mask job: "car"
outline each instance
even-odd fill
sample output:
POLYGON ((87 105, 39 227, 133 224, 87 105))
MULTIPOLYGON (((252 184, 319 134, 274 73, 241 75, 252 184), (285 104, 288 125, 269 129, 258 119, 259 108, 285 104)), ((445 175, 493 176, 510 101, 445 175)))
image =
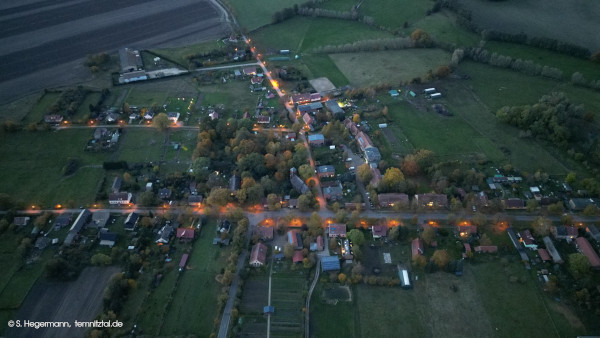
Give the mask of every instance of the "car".
POLYGON ((472 206, 473 213, 474 212, 478 211, 477 210, 476 206, 472 206))

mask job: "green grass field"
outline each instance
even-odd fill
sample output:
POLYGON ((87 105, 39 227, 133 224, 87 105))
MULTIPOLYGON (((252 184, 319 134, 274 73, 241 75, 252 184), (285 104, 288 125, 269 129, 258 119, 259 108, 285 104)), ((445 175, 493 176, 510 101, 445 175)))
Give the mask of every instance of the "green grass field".
POLYGON ((242 28, 244 28, 248 31, 252 31, 265 25, 272 23, 273 15, 276 12, 286 8, 291 7, 295 4, 300 4, 304 2, 300 0, 263 0, 259 3, 250 1, 238 0, 229 0, 225 1, 233 8, 233 14, 236 18, 242 28))
POLYGON ((137 162, 159 161, 163 153, 163 147, 165 139, 165 134, 153 128, 136 129, 130 128, 125 131, 121 137, 121 143, 120 148, 118 151, 118 160, 128 161, 132 163, 137 162))
POLYGON ((348 79, 350 83, 356 86, 366 86, 381 83, 388 83, 395 84, 402 82, 409 81, 416 77, 421 77, 425 76, 428 70, 435 71, 439 66, 448 64, 450 60, 450 54, 442 50, 434 49, 408 49, 410 50, 386 51, 362 53, 351 53, 331 54, 330 57, 341 71, 348 79))
POLYGON ((60 96, 60 92, 47 92, 49 93, 44 93, 42 97, 35 103, 28 114, 23 118, 22 122, 23 124, 36 123, 43 121, 45 115, 49 113, 49 108, 53 105, 60 96))
POLYGON ((178 63, 182 65, 186 65, 189 63, 185 56, 196 54, 208 52, 212 50, 222 48, 225 44, 220 40, 216 41, 212 41, 175 48, 152 49, 152 52, 160 56, 178 63))
POLYGON ((165 318, 165 323, 161 331, 161 335, 196 335, 201 336, 209 333, 213 327, 213 321, 217 314, 218 305, 217 299, 221 286, 214 278, 225 264, 224 260, 228 255, 228 249, 222 249, 212 244, 212 235, 216 228, 216 223, 212 222, 205 225, 202 236, 196 240, 188 265, 188 270, 184 271, 181 275, 168 312, 165 318))
POLYGON ((3 160, 0 164, 0 180, 2 184, 2 191, 18 200, 22 200, 28 204, 33 203, 51 206, 57 203, 65 204, 69 201, 84 204, 93 201, 98 183, 104 173, 102 167, 95 167, 108 158, 108 154, 84 152, 84 146, 92 136, 92 129, 71 129, 52 132, 20 132, 0 135, 0 140, 4 146, 0 151, 3 160), (67 162, 68 158, 75 158, 79 160, 79 169, 73 174, 69 176, 63 176, 60 172, 67 162))
POLYGON ((90 104, 92 105, 96 105, 102 93, 96 92, 89 92, 85 97, 83 101, 76 112, 72 117, 73 122, 78 123, 86 123, 89 118, 90 112, 89 108, 90 104))
POLYGON ((452 12, 444 10, 429 16, 425 16, 413 23, 411 23, 409 27, 403 30, 404 34, 408 36, 416 29, 419 28, 423 30, 431 36, 435 40, 455 44, 460 47, 476 46, 480 39, 479 35, 464 29, 457 24, 456 19, 456 15, 452 12))
POLYGON ((308 78, 312 79, 320 77, 326 77, 337 87, 341 87, 350 83, 344 74, 343 74, 335 64, 329 55, 322 55, 316 54, 314 55, 308 55, 302 58, 301 62, 305 64, 308 70, 309 74, 308 78))
POLYGON ((144 107, 149 107, 156 103, 162 105, 166 100, 168 96, 168 91, 162 89, 148 90, 139 86, 132 86, 127 96, 124 101, 131 106, 144 107))
POLYGON ((341 301, 334 305, 325 303, 326 299, 323 295, 324 285, 320 282, 313 292, 310 308, 310 320, 311 318, 310 329, 311 337, 360 337, 360 326, 361 324, 359 320, 353 320, 357 314, 354 310, 357 304, 355 300, 351 302, 341 301))
POLYGON ((424 17, 428 9, 432 8, 434 3, 429 1, 401 0, 378 1, 377 2, 367 1, 361 4, 359 11, 362 15, 370 16, 374 18, 375 24, 384 26, 392 29, 401 28, 405 21, 411 24, 424 17))

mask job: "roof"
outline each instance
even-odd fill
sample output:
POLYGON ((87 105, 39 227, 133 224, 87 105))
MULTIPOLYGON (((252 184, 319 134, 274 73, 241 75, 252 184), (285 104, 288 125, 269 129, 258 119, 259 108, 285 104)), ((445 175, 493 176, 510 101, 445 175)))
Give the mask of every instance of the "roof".
POLYGON ((424 206, 426 205, 434 207, 447 207, 448 203, 447 196, 444 194, 424 193, 426 194, 419 194, 415 195, 416 200, 418 201, 419 205, 424 206))
POLYGON ((302 179, 296 175, 292 175, 290 179, 292 185, 299 193, 304 194, 309 191, 309 188, 303 180, 302 182, 302 179))
POLYGON ((95 211, 92 215, 92 221, 96 227, 101 228, 105 226, 107 222, 110 217, 110 215, 109 211, 105 210, 97 210, 99 211, 95 211))
POLYGON ((30 217, 14 217, 13 222, 14 225, 17 226, 23 226, 27 225, 30 219, 30 217))
POLYGON ((385 225, 374 225, 376 226, 372 226, 372 229, 373 237, 386 237, 387 235, 387 226, 385 225))
POLYGON ((332 165, 322 165, 317 167, 317 172, 320 173, 335 173, 335 167, 332 165))
POLYGON ((274 227, 273 227, 260 226, 256 227, 256 233, 260 234, 261 238, 264 240, 268 240, 273 239, 274 235, 274 227))
POLYGON ((337 199, 342 197, 343 195, 343 189, 339 184, 336 186, 332 186, 323 188, 322 190, 323 194, 326 199, 337 199))
POLYGON ((307 102, 311 102, 320 101, 322 97, 319 93, 305 93, 301 94, 298 94, 292 95, 291 99, 293 104, 307 102))
POLYGON ((324 107, 323 106, 320 102, 313 102, 308 104, 300 105, 299 104, 298 109, 301 113, 315 111, 324 107))
POLYGON ((294 263, 302 262, 304 258, 303 254, 301 250, 296 250, 294 253, 293 257, 292 259, 294 263))
POLYGON ((87 209, 83 209, 78 216, 74 223, 71 227, 69 231, 71 232, 78 233, 88 221, 90 216, 91 216, 91 212, 87 209))
POLYGON ((170 198, 171 194, 171 190, 168 188, 162 188, 158 190, 158 194, 159 198, 163 198, 162 199, 166 198, 170 198))
POLYGON ((422 255, 424 251, 423 246, 423 242, 420 238, 416 238, 412 241, 411 246, 412 257, 413 259, 415 258, 419 255, 422 255))
POLYGON ((118 193, 113 193, 109 194, 109 201, 130 201, 133 194, 125 192, 120 192, 118 193))
POLYGON ((203 200, 203 197, 200 195, 190 195, 188 198, 188 204, 192 205, 196 204, 200 204, 203 200))
POLYGON ((270 123, 270 116, 259 116, 257 119, 257 123, 262 124, 266 124, 270 123))
POLYGON ((541 259, 544 261, 549 261, 551 259, 549 254, 547 250, 542 248, 539 248, 538 250, 538 254, 539 254, 541 259))
POLYGON ((324 136, 321 134, 313 134, 308 136, 308 141, 311 142, 324 141, 324 136))
POLYGON ((243 68, 243 74, 246 75, 252 75, 256 74, 256 67, 252 66, 251 67, 247 67, 243 68))
POLYGON ((596 226, 592 224, 591 224, 587 226, 586 230, 590 235, 593 238, 597 240, 600 239, 600 232, 596 226))
POLYGON ((132 230, 135 226, 136 225, 139 218, 139 214, 133 212, 128 215, 124 224, 124 228, 128 230, 132 230))
POLYGON ((120 189, 122 184, 122 180, 120 176, 117 176, 113 181, 112 187, 111 188, 114 192, 118 192, 120 189))
POLYGON ((330 110, 333 114, 344 114, 344 110, 340 107, 337 101, 333 100, 329 100, 325 102, 325 105, 329 111, 330 110))
POLYGON ((119 49, 119 55, 121 66, 122 72, 130 72, 137 69, 143 65, 141 56, 139 51, 127 48, 119 49))
POLYGON ((535 241, 530 231, 528 230, 524 230, 519 232, 519 235, 523 241, 526 245, 532 245, 536 242, 535 241))
POLYGON ((563 263, 563 261, 560 255, 554 245, 554 244, 550 238, 551 237, 545 236, 543 239, 545 245, 548 252, 552 258, 555 263, 563 263))
POLYGON ((373 147, 374 145, 368 135, 367 135, 361 131, 357 133, 356 138, 360 148, 364 151, 365 149, 369 147, 373 147))
POLYGON ((99 240, 102 241, 107 241, 116 242, 118 235, 117 233, 107 232, 102 231, 99 235, 99 240))
POLYGON ((381 160, 381 155, 377 147, 368 147, 363 150, 365 154, 368 163, 369 162, 377 162, 381 160))
POLYGON ((330 224, 328 228, 329 230, 329 236, 332 237, 346 237, 346 226, 345 224, 333 223, 335 224, 330 224))
POLYGON ((504 199, 505 208, 508 209, 521 209, 525 208, 525 203, 522 199, 516 198, 510 198, 505 200, 504 199))
POLYGON ((287 242, 293 246, 295 248, 301 248, 303 245, 301 239, 298 238, 300 234, 298 232, 290 230, 290 231, 287 232, 287 242))
POLYGON ((579 237, 574 240, 580 252, 588 258, 591 267, 596 269, 600 268, 600 258, 591 245, 587 239, 583 237, 579 237))
POLYGON ((263 266, 266 262, 267 250, 267 246, 261 243, 256 243, 252 248, 251 254, 250 257, 250 263, 259 263, 263 266))
POLYGON ((190 239, 194 239, 195 233, 194 229, 192 228, 177 228, 176 236, 177 238, 190 239))
POLYGON ((321 267, 323 272, 327 271, 331 271, 340 270, 341 266, 340 267, 340 262, 338 256, 326 256, 321 258, 321 267))
POLYGON ((64 227, 68 225, 70 225, 69 224, 71 220, 71 214, 69 213, 61 213, 55 220, 54 225, 60 227, 64 227))

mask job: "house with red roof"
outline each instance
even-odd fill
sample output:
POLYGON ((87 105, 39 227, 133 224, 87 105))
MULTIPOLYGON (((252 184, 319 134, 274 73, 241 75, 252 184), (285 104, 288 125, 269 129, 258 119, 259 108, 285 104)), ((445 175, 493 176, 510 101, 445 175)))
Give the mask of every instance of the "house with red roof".
POLYGON ((195 236, 195 232, 193 228, 177 228, 176 231, 176 237, 181 241, 191 241, 193 240, 195 236))
POLYGON ((579 237, 575 239, 575 243, 579 251, 588 258, 591 267, 596 270, 600 269, 600 258, 589 242, 585 237, 579 237))
POLYGON ((532 250, 537 250, 537 245, 534 238, 529 230, 523 230, 518 233, 519 237, 521 238, 521 242, 524 246, 524 247, 528 248, 532 250))
POLYGON ((329 225, 328 228, 329 237, 332 238, 338 238, 336 237, 346 238, 346 226, 347 225, 343 224, 334 223, 329 225))
POLYGON ((538 253, 542 261, 546 262, 551 260, 551 258, 547 250, 542 248, 539 248, 538 251, 538 253))
POLYGON ((287 239, 288 243, 292 245, 295 249, 301 249, 303 248, 303 244, 302 240, 301 235, 300 233, 296 231, 291 230, 287 232, 287 239))
POLYGON ((298 263, 302 262, 304 258, 303 254, 301 250, 296 250, 294 253, 292 260, 293 260, 293 263, 298 263))
POLYGON ((375 225, 373 226, 372 227, 372 231, 373 237, 374 239, 386 237, 387 235, 387 226, 385 225, 375 225))
POLYGON ((320 235, 318 236, 316 241, 317 245, 317 251, 323 251, 324 249, 324 240, 322 236, 320 235))
POLYGON ((260 226, 259 226, 255 228, 255 233, 258 234, 263 241, 268 241, 273 239, 274 235, 274 227, 260 226))
POLYGON ((249 262, 251 266, 256 267, 260 267, 265 265, 266 261, 267 251, 267 246, 261 243, 256 243, 252 248, 252 249, 249 262))

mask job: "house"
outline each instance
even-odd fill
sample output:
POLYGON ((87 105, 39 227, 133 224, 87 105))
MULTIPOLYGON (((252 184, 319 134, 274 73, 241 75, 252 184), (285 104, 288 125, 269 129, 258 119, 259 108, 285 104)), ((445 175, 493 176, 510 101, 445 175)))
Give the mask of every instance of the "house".
POLYGON ((489 202, 486 194, 482 191, 481 191, 475 194, 475 202, 478 206, 483 207, 485 207, 489 205, 489 202))
POLYGON ((111 188, 112 193, 117 193, 119 192, 122 185, 122 178, 119 176, 117 176, 113 181, 111 188))
POLYGON ((287 232, 287 242, 292 245, 294 249, 301 249, 303 248, 303 244, 302 240, 301 235, 298 231, 291 230, 287 232))
POLYGON ((504 203, 504 208, 508 210, 520 210, 525 209, 525 203, 522 199, 518 198, 508 198, 510 199, 506 199, 502 202, 504 203))
POLYGON ((547 250, 542 248, 539 248, 538 251, 538 253, 542 261, 546 262, 551 260, 550 256, 547 250))
POLYGON ((334 177, 335 175, 335 167, 332 165, 323 165, 317 167, 317 175, 319 178, 328 177, 334 177))
POLYGON ((591 198, 571 198, 569 201, 568 205, 571 210, 576 211, 583 211, 587 206, 592 205, 596 206, 596 207, 600 206, 600 200, 591 198))
POLYGON ((159 230, 157 238, 155 242, 165 244, 169 243, 170 239, 172 236, 174 231, 174 227, 169 224, 165 225, 159 230))
POLYGON ((550 230, 555 239, 560 240, 565 240, 569 241, 569 242, 577 237, 578 237, 578 231, 576 227, 572 226, 551 226, 550 230))
POLYGON ((423 243, 422 239, 418 238, 416 238, 412 241, 411 246, 411 250, 412 256, 411 256, 414 261, 419 255, 423 255, 424 251, 423 243))
POLYGON ((230 179, 229 180, 229 189, 234 195, 241 187, 242 181, 240 176, 236 175, 232 175, 230 179))
POLYGON ((520 231, 518 234, 521 239, 521 243, 523 244, 525 248, 528 248, 532 250, 537 250, 537 245, 530 231, 528 230, 523 230, 525 231, 520 231))
POLYGON ((263 309, 263 315, 270 315, 274 314, 274 306, 264 306, 263 309))
POLYGON ((333 271, 337 271, 341 269, 340 261, 338 257, 338 256, 333 255, 335 256, 327 256, 321 257, 321 270, 322 272, 333 271))
MULTIPOLYGON (((303 180, 299 177, 292 171, 291 175, 290 176, 290 181, 295 190, 302 194, 304 194, 309 191, 309 188, 303 180)), ((294 169, 296 168, 291 168, 294 169)))
POLYGON ((176 238, 183 242, 189 242, 193 240, 195 236, 195 232, 193 228, 184 228, 178 227, 176 230, 176 238))
POLYGON ((71 214, 66 212, 61 214, 55 219, 54 224, 55 229, 60 229, 65 227, 69 225, 71 221, 71 214))
POLYGON ((314 120, 308 113, 304 113, 306 114, 302 115, 302 119, 305 124, 310 127, 314 122, 314 120))
POLYGON ((308 103, 313 102, 317 102, 321 101, 322 97, 319 93, 307 93, 303 94, 296 94, 291 96, 290 104, 295 105, 299 105, 308 103))
POLYGON ((337 101, 333 100, 329 100, 325 102, 325 104, 326 108, 331 112, 333 116, 342 116, 344 115, 344 111, 339 105, 337 101))
POLYGON ((99 127, 101 128, 95 128, 94 130, 93 137, 95 140, 99 140, 106 136, 108 132, 108 129, 103 127, 99 127))
POLYGON ((318 235, 316 240, 317 246, 317 251, 323 251, 324 249, 324 240, 322 236, 320 235, 318 235))
POLYGON ((171 189, 167 188, 162 188, 158 190, 158 197, 161 199, 165 200, 170 198, 171 196, 171 189))
POLYGON ((345 127, 349 130, 352 135, 355 136, 357 135, 359 131, 357 126, 348 118, 346 118, 343 123, 344 123, 345 127))
POLYGON ((220 221, 218 227, 217 232, 221 234, 225 233, 229 233, 231 228, 231 222, 226 219, 220 221))
POLYGON ((62 123, 64 118, 62 115, 54 114, 49 114, 44 116, 44 122, 50 124, 58 124, 62 123))
POLYGON ((302 262, 304 258, 303 254, 301 250, 296 250, 292 258, 293 263, 300 263, 302 262))
POLYGON ((257 243, 252 247, 249 264, 254 267, 259 267, 264 266, 266 262, 267 252, 267 246, 261 243, 257 243))
POLYGON ((401 206, 399 207, 407 208, 409 205, 409 198, 407 194, 399 193, 385 193, 381 194, 378 194, 379 206, 383 208, 388 207, 401 206))
POLYGON ((127 48, 119 49, 119 56, 121 65, 121 69, 122 73, 127 73, 136 71, 141 69, 143 65, 142 59, 139 51, 137 50, 127 48))
POLYGON ((105 210, 101 210, 94 212, 92 215, 92 223, 91 221, 88 225, 88 227, 93 227, 98 228, 100 229, 105 227, 110 217, 110 215, 109 211, 105 210))
POLYGON ((324 137, 322 134, 313 134, 308 136, 308 141, 311 146, 319 146, 324 145, 325 142, 324 137))
POLYGON ((167 115, 168 119, 174 124, 176 124, 178 121, 180 117, 180 113, 178 112, 168 112, 167 115))
POLYGON ((29 223, 30 217, 14 217, 13 220, 13 224, 16 226, 20 227, 25 226, 29 223))
POLYGON ((589 236, 597 241, 600 241, 600 231, 596 226, 596 225, 591 224, 586 227, 586 232, 589 236))
POLYGON ((132 194, 130 193, 124 192, 120 192, 118 193, 113 193, 109 194, 109 204, 112 205, 125 205, 130 204, 132 199, 132 194))
POLYGON ((324 107, 323 106, 320 102, 312 102, 314 103, 303 104, 305 105, 300 105, 297 107, 298 113, 303 114, 314 114, 324 107))
POLYGON ((127 83, 146 80, 149 78, 144 70, 137 70, 139 71, 134 71, 126 73, 123 73, 119 75, 119 83, 127 83))
POLYGON ((117 240, 118 236, 118 234, 104 230, 100 230, 98 237, 99 241, 99 245, 103 246, 107 246, 112 248, 115 244, 117 240))
POLYGON ((600 269, 600 258, 596 252, 586 238, 582 237, 575 238, 575 243, 579 251, 588 258, 591 267, 596 270, 600 269))
POLYGON ((554 262, 555 263, 560 264, 564 262, 554 245, 552 241, 549 236, 545 236, 543 239, 546 249, 552 258, 554 262))
POLYGON ((298 206, 298 199, 289 199, 288 202, 288 208, 292 209, 296 209, 298 206))
POLYGON ((289 132, 285 135, 285 139, 289 140, 293 142, 297 137, 297 136, 295 132, 289 132))
POLYGON ((88 222, 91 216, 91 212, 87 209, 83 209, 80 213, 71 227, 63 244, 67 246, 71 245, 79 233, 88 222))
POLYGON ((439 208, 448 208, 448 200, 446 195, 444 194, 424 193, 426 194, 419 194, 415 195, 415 200, 418 207, 439 208))
POLYGON ((389 91, 390 96, 393 97, 398 97, 399 95, 399 94, 398 90, 393 89, 389 91))
POLYGON ((220 116, 219 113, 213 110, 211 113, 210 111, 208 115, 211 119, 212 120, 219 119, 220 116))
POLYGON ((38 238, 37 237, 36 243, 35 241, 34 247, 39 250, 44 250, 47 246, 51 244, 52 240, 50 238, 43 236, 38 238))
POLYGON ((259 116, 257 119, 257 123, 260 124, 269 124, 270 122, 270 116, 259 116))
POLYGON ((356 138, 356 139, 361 150, 365 151, 364 150, 369 147, 374 147, 374 145, 371 140, 370 137, 361 131, 357 133, 356 138))
POLYGON ((204 198, 200 195, 190 195, 188 198, 188 205, 190 206, 194 206, 196 207, 201 206, 203 199, 204 198))
POLYGON ((374 239, 380 238, 387 237, 387 229, 388 229, 386 225, 374 225, 376 226, 372 226, 372 235, 374 239))
POLYGON ((274 237, 274 227, 263 226, 259 226, 255 228, 255 233, 258 234, 263 241, 269 241, 273 239, 274 237))
POLYGON ((328 233, 330 238, 338 238, 336 237, 346 238, 346 226, 345 224, 333 223, 334 224, 329 224, 328 229, 328 233))
POLYGON ((460 225, 456 226, 456 232, 460 237, 465 238, 473 235, 477 235, 478 230, 477 226, 471 225, 460 225))
POLYGON ((371 164, 375 164, 375 165, 381 161, 381 155, 377 147, 368 147, 363 150, 364 155, 367 162, 367 163, 371 164))
POLYGON ((247 67, 243 68, 243 71, 242 71, 245 76, 253 76, 257 74, 256 67, 254 67, 250 66, 252 67, 247 67))
POLYGON ((262 76, 253 76, 250 81, 252 85, 258 85, 263 83, 264 79, 264 77, 262 76))
POLYGON ((133 212, 128 215, 124 224, 124 229, 128 231, 133 231, 138 222, 140 217, 138 213, 133 212))
POLYGON ((340 183, 338 182, 337 181, 337 185, 324 187, 322 188, 323 195, 326 200, 330 200, 335 201, 342 199, 343 195, 343 189, 340 183))
POLYGON ((495 253, 498 251, 498 247, 496 246, 477 246, 473 248, 476 253, 495 253))

